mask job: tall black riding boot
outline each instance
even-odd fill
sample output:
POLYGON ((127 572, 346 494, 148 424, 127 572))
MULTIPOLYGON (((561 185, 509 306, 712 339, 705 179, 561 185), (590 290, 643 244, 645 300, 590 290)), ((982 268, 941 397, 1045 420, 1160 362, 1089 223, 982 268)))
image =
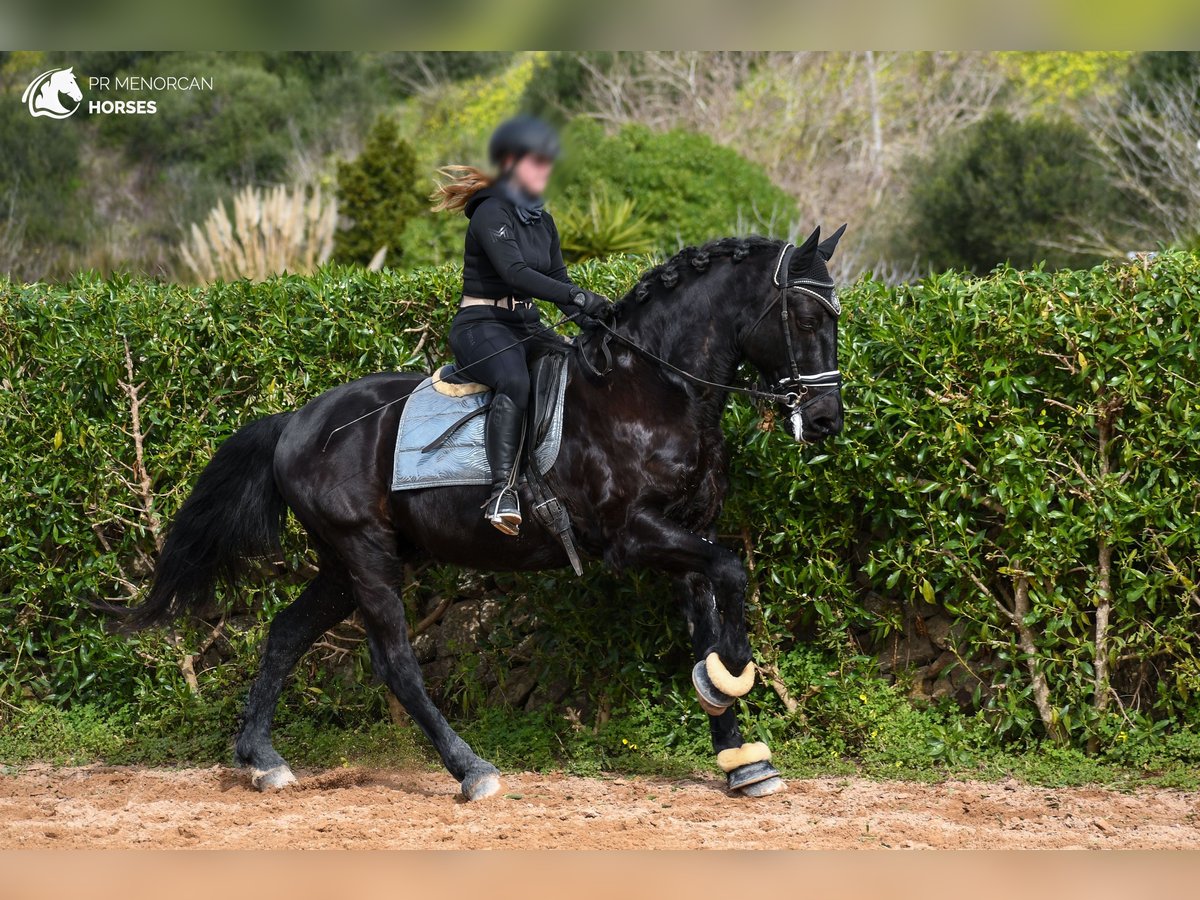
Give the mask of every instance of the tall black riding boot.
POLYGON ((520 449, 524 420, 523 413, 506 394, 494 394, 485 427, 485 448, 493 479, 493 493, 485 506, 485 517, 496 528, 505 534, 517 535, 522 520, 516 488, 517 460, 520 449))

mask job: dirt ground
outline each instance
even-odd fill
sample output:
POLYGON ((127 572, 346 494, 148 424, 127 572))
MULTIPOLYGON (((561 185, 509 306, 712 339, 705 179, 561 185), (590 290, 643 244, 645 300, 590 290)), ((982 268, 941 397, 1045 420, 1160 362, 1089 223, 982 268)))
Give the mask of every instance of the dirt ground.
POLYGON ((282 793, 262 795, 251 789, 244 771, 220 767, 182 770, 111 767, 52 768, 38 766, 0 777, 0 848, 204 847, 209 848, 570 848, 574 849, 741 848, 1200 848, 1199 793, 1146 789, 1127 794, 1096 788, 1048 789, 1015 783, 944 782, 936 785, 837 778, 790 781, 786 792, 758 800, 729 797, 717 778, 674 781, 643 778, 592 779, 555 774, 506 774, 503 793, 472 805, 459 800, 455 783, 442 772, 350 769, 298 773, 301 782, 282 793))

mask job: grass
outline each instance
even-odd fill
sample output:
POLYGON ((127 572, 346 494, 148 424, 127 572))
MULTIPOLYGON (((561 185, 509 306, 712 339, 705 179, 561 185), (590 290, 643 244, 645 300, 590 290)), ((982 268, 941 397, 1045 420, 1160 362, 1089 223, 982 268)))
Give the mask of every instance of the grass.
MULTIPOLYGON (((777 766, 790 778, 841 777, 934 782, 950 779, 1001 780, 1009 778, 1046 787, 1097 785, 1126 791, 1142 787, 1200 789, 1196 739, 1185 730, 1121 756, 1089 756, 1081 751, 1036 744, 1021 748, 981 747, 948 760, 935 758, 939 735, 909 736, 907 745, 890 748, 874 745, 854 754, 841 751, 809 733, 772 741, 777 766)), ((563 771, 584 776, 621 775, 679 778, 716 770, 702 719, 668 722, 658 707, 635 703, 617 712, 600 728, 579 725, 550 710, 530 712, 493 709, 455 723, 462 735, 484 756, 505 770, 563 771)), ((195 701, 189 707, 154 718, 84 705, 65 710, 36 703, 8 713, 0 731, 0 771, 11 773, 36 762, 64 765, 95 763, 159 766, 229 764, 236 718, 232 703, 195 701)), ((309 711, 289 712, 284 707, 275 731, 276 747, 298 768, 436 766, 437 757, 416 727, 383 721, 341 726, 309 711)))

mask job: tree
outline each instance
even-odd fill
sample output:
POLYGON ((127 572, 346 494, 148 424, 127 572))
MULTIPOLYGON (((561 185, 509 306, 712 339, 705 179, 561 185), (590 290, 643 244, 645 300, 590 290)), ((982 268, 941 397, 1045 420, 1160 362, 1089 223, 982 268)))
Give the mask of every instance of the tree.
POLYGON ((1162 95, 1162 91, 1181 85, 1190 85, 1200 79, 1200 51, 1148 51, 1137 55, 1132 63, 1127 82, 1127 93, 1132 102, 1153 105, 1162 95))
POLYGON ((961 268, 984 273, 1005 260, 1016 266, 1029 266, 1043 260, 1052 266, 1085 264, 1095 260, 1081 253, 1056 248, 1069 234, 1073 222, 1106 216, 1107 193, 1103 169, 1095 159, 1096 149, 1086 132, 1072 122, 1034 117, 1023 121, 997 111, 943 144, 914 176, 908 216, 897 239, 934 269, 961 268))
POLYGON ((1087 121, 1096 137, 1116 204, 1115 222, 1082 222, 1075 242, 1085 246, 1093 246, 1109 255, 1121 255, 1129 251, 1148 250, 1176 243, 1194 247, 1200 224, 1200 152, 1195 141, 1200 133, 1200 75, 1189 79, 1132 80, 1123 93, 1092 110, 1087 121))
POLYGON ((341 215, 350 220, 350 225, 336 234, 333 257, 340 262, 367 264, 381 248, 386 247, 389 263, 394 264, 402 255, 402 236, 408 221, 424 212, 426 201, 417 186, 415 153, 410 145, 400 137, 398 123, 392 118, 384 116, 378 119, 369 133, 362 153, 353 162, 339 162, 337 173, 337 196, 341 215))
MULTIPOLYGON (((132 68, 118 70, 121 75, 156 76, 169 64, 171 72, 198 72, 212 78, 216 89, 172 92, 168 102, 163 98, 154 116, 102 116, 96 120, 102 137, 123 148, 127 156, 162 169, 179 165, 195 171, 220 186, 269 185, 283 180, 297 144, 306 144, 318 122, 311 101, 311 90, 300 77, 288 79, 262 68, 260 60, 236 55, 229 57, 211 54, 174 53, 166 57, 150 56, 138 61, 132 68)), ((112 96, 127 100, 145 99, 138 91, 114 91, 112 96)))
POLYGON ((588 106, 593 72, 601 72, 611 65, 614 54, 600 51, 582 52, 558 51, 549 54, 537 67, 525 91, 521 106, 527 111, 560 125, 588 106))
POLYGON ((80 198, 80 124, 76 121, 62 122, 29 116, 24 107, 11 96, 0 95, 7 101, 0 109, 0 275, 8 271, 15 277, 32 280, 51 277, 62 268, 60 257, 67 248, 78 246, 85 239, 89 216, 80 198))

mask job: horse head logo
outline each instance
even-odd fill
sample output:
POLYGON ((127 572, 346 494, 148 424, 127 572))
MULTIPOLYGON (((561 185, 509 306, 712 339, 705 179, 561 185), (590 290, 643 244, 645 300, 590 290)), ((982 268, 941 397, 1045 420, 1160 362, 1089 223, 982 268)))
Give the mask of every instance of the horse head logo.
POLYGON ((64 119, 75 113, 84 98, 71 68, 63 69, 52 69, 39 75, 31 82, 22 95, 22 102, 26 103, 29 113, 35 117, 49 117, 55 119, 64 119), (74 101, 73 105, 64 105, 63 95, 74 101))

